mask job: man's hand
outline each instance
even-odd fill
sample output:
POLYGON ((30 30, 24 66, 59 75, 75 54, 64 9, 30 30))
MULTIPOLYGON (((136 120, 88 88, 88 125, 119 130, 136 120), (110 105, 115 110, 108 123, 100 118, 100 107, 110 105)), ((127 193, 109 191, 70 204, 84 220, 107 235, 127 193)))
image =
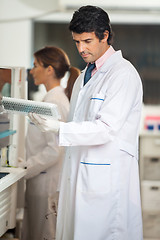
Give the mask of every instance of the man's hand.
POLYGON ((46 132, 50 131, 56 133, 58 133, 60 126, 60 122, 57 120, 50 118, 45 118, 35 113, 29 113, 28 115, 30 119, 42 132, 46 132))

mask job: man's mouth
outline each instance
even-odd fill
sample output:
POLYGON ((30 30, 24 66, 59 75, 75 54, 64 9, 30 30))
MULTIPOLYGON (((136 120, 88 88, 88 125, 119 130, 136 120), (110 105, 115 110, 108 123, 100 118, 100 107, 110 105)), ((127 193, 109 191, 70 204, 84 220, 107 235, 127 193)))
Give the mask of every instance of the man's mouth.
POLYGON ((89 53, 81 53, 82 58, 85 58, 89 56, 89 53))

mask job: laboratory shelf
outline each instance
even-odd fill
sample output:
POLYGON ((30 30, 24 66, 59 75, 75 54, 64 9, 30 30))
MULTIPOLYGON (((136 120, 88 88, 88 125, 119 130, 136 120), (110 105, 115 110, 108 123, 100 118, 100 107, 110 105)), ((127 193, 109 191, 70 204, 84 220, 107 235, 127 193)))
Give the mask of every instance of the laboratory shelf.
POLYGON ((16 130, 5 130, 7 131, 0 132, 0 139, 1 139, 14 134, 16 133, 16 130))

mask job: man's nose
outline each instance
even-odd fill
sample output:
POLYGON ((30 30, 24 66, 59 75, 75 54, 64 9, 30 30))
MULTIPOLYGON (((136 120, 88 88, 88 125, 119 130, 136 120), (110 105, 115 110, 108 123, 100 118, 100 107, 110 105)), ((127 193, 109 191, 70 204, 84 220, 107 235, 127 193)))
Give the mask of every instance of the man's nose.
POLYGON ((78 47, 78 51, 81 53, 85 51, 85 44, 81 43, 80 43, 78 47))

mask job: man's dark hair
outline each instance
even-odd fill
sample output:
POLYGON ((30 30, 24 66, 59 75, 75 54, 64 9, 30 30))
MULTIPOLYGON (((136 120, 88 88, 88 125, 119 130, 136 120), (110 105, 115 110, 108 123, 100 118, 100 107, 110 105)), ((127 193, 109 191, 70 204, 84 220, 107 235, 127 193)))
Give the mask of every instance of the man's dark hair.
POLYGON ((104 32, 107 30, 109 32, 109 36, 107 41, 109 45, 111 44, 112 40, 112 29, 110 24, 110 20, 108 14, 102 9, 98 7, 87 5, 89 6, 84 6, 80 8, 76 11, 74 13, 71 21, 69 25, 69 30, 76 33, 80 34, 86 32, 95 32, 95 34, 101 41, 104 37, 104 32))

